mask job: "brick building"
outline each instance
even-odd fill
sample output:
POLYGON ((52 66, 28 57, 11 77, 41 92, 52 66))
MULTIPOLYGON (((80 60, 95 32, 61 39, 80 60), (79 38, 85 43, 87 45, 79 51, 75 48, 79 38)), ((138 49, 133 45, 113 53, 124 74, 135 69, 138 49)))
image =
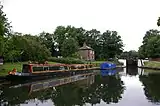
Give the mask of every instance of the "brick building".
POLYGON ((86 42, 85 44, 84 42, 83 47, 79 48, 79 53, 81 57, 81 59, 86 60, 92 60, 90 61, 95 60, 95 55, 94 50, 90 47, 86 45, 86 42))

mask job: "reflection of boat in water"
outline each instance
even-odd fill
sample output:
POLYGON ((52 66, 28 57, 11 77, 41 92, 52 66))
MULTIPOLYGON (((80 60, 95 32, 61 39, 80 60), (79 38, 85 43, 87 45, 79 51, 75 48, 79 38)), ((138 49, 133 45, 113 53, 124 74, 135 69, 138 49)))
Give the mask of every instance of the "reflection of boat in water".
POLYGON ((93 65, 91 64, 23 64, 22 72, 17 72, 16 69, 13 70, 8 73, 7 79, 12 80, 19 79, 17 80, 22 79, 24 79, 22 80, 27 79, 38 78, 42 76, 54 76, 58 74, 71 74, 75 73, 88 71, 92 69, 93 69, 93 65))
MULTIPOLYGON (((94 73, 88 73, 84 74, 76 75, 73 76, 61 78, 55 79, 50 79, 37 81, 28 83, 21 84, 12 86, 9 88, 16 88, 23 87, 27 87, 29 88, 29 92, 39 91, 40 90, 49 88, 59 86, 61 85, 70 83, 82 80, 89 79, 90 79, 90 77, 94 77, 94 73)), ((91 78, 91 80, 89 83, 94 83, 94 78, 91 78)))
POLYGON ((118 72, 115 70, 100 70, 101 75, 104 76, 114 75, 118 72))

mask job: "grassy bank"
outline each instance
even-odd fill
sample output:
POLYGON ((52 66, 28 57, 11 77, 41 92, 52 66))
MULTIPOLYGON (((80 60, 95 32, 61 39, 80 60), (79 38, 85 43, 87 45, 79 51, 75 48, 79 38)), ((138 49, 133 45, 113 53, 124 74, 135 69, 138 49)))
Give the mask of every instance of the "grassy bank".
MULTIPOLYGON (((0 76, 3 76, 8 74, 8 71, 13 70, 11 69, 16 68, 18 72, 21 72, 22 68, 22 65, 28 62, 17 62, 15 63, 5 63, 4 65, 0 66, 0 76)), ((50 62, 48 63, 52 63, 52 64, 56 62, 50 62)))
POLYGON ((160 68, 160 62, 154 61, 146 61, 148 62, 144 62, 144 66, 147 67, 156 68, 160 68))
MULTIPOLYGON (((3 76, 8 74, 8 70, 9 71, 13 70, 13 68, 16 68, 18 72, 21 72, 22 70, 23 63, 24 64, 28 62, 16 62, 14 63, 5 63, 5 64, 0 66, 0 76, 3 76)), ((100 67, 100 64, 107 61, 93 61, 92 63, 91 61, 91 64, 95 64, 96 67, 100 67)), ((106 62, 112 63, 113 63, 117 65, 120 65, 120 63, 116 62, 112 61, 114 62, 110 62, 109 61, 106 62)), ((56 62, 49 62, 49 64, 54 64, 58 62, 56 62)), ((90 63, 90 62, 86 62, 86 63, 90 63)), ((75 63, 76 65, 76 62, 75 63)))
POLYGON ((104 62, 112 63, 117 65, 121 65, 123 64, 117 61, 94 61, 90 63, 95 64, 96 64, 97 67, 100 67, 100 64, 104 62))

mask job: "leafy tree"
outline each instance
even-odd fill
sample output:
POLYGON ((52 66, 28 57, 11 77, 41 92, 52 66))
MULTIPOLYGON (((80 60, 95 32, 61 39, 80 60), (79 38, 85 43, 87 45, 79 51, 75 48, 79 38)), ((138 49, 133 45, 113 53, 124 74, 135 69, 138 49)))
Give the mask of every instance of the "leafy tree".
POLYGON ((131 51, 126 52, 128 51, 123 52, 120 57, 124 59, 131 59, 132 58, 133 59, 138 58, 138 52, 134 50, 129 50, 131 51))
POLYGON ((1 1, 0 3, 0 55, 3 55, 5 45, 4 47, 4 45, 6 40, 6 36, 7 38, 10 34, 11 30, 10 22, 9 24, 7 17, 6 19, 6 15, 3 11, 3 6, 1 5, 1 1))
POLYGON ((69 57, 76 53, 78 50, 78 45, 75 39, 73 38, 67 38, 69 39, 65 39, 62 45, 61 52, 62 52, 62 56, 67 57, 69 57))
POLYGON ((90 45, 91 49, 92 47, 95 52, 95 57, 96 59, 101 58, 99 56, 100 52, 100 48, 99 41, 101 39, 99 39, 101 35, 100 31, 95 30, 97 29, 93 29, 91 30, 86 32, 85 37, 86 40, 85 41, 89 47, 90 45))
POLYGON ((138 50, 139 54, 139 57, 143 58, 146 57, 151 58, 149 57, 153 58, 158 57, 160 56, 159 54, 160 50, 159 48, 160 42, 159 44, 160 36, 160 31, 154 29, 150 29, 152 30, 147 31, 144 37, 143 38, 143 42, 141 43, 143 43, 139 48, 139 52, 138 50))
POLYGON ((0 2, 0 36, 6 36, 10 35, 11 28, 10 30, 11 27, 9 21, 8 23, 8 18, 6 18, 6 15, 3 11, 3 7, 0 2))
POLYGON ((113 58, 117 55, 120 55, 122 53, 123 49, 122 46, 123 48, 123 43, 121 39, 121 38, 116 31, 112 31, 106 30, 108 31, 104 32, 100 38, 100 40, 101 50, 100 48, 101 54, 100 52, 101 57, 105 59, 109 58, 113 58))
POLYGON ((36 37, 38 36, 24 35, 23 35, 19 33, 15 33, 15 35, 14 35, 8 40, 7 41, 5 45, 5 54, 4 52, 5 61, 12 61, 12 62, 17 61, 21 61, 34 60, 32 61, 36 60, 38 61, 41 60, 46 59, 51 56, 50 55, 49 49, 47 49, 47 47, 39 42, 38 38, 36 37))
POLYGON ((149 39, 147 44, 146 46, 147 50, 146 48, 147 56, 148 57, 155 58, 160 57, 160 36, 155 36, 149 39))
POLYGON ((54 39, 57 44, 58 48, 60 51, 61 52, 62 45, 65 40, 69 38, 73 38, 78 42, 78 46, 80 47, 82 46, 84 42, 86 42, 88 46, 92 47, 94 50, 96 55, 96 59, 102 59, 113 58, 117 55, 121 54, 123 45, 121 38, 116 31, 110 31, 108 30, 102 34, 98 30, 94 29, 88 31, 82 28, 77 28, 69 26, 66 27, 62 26, 58 26, 55 31, 54 34, 54 39))
POLYGON ((82 46, 85 40, 85 35, 86 31, 82 28, 77 28, 70 26, 65 27, 63 26, 58 26, 55 31, 54 34, 54 39, 56 42, 59 50, 60 50, 65 39, 72 38, 74 38, 77 42, 79 46, 82 46))
POLYGON ((55 42, 53 36, 54 35, 49 33, 43 32, 41 33, 40 33, 38 38, 41 40, 39 41, 43 43, 42 44, 46 46, 50 51, 52 55, 52 56, 56 56, 57 51, 56 50, 55 42))
POLYGON ((26 44, 26 48, 24 50, 23 56, 22 54, 24 60, 34 60, 32 61, 36 60, 39 60, 48 59, 46 58, 51 56, 51 53, 50 52, 45 45, 43 45, 39 42, 38 41, 36 36, 26 35, 22 36, 24 37, 24 41, 25 39, 27 43, 26 44))

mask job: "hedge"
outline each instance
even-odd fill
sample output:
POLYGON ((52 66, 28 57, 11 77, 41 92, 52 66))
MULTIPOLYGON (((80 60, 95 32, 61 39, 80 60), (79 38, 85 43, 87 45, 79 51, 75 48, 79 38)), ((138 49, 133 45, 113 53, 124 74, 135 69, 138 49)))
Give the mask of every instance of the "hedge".
POLYGON ((47 61, 50 61, 59 63, 72 64, 84 64, 86 62, 79 59, 71 58, 61 58, 51 57, 47 59, 49 60, 47 61))

